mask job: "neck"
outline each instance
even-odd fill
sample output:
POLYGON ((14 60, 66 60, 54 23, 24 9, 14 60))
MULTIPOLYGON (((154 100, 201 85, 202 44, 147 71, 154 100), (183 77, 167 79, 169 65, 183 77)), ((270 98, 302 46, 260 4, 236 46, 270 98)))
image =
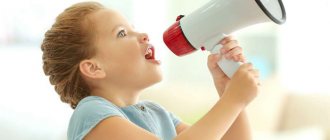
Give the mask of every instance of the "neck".
POLYGON ((139 101, 139 98, 141 90, 137 90, 129 89, 121 87, 118 88, 114 87, 108 86, 105 88, 101 88, 99 87, 91 91, 91 95, 103 97, 104 98, 116 105, 120 107, 123 107, 135 104, 139 101))

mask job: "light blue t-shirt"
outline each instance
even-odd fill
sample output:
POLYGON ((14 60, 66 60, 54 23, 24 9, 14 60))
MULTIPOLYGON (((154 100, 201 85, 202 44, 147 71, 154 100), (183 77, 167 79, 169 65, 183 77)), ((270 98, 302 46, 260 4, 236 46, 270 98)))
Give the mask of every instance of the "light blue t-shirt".
POLYGON ((125 107, 119 107, 115 105, 109 101, 101 97, 95 96, 88 96, 80 101, 72 115, 70 121, 67 135, 69 140, 81 140, 102 120, 109 117, 114 116, 118 116, 123 117, 157 136, 162 140, 172 140, 176 135, 176 131, 175 127, 180 123, 179 119, 171 113, 167 111, 159 105, 149 101, 142 101, 134 105, 129 106, 125 107))

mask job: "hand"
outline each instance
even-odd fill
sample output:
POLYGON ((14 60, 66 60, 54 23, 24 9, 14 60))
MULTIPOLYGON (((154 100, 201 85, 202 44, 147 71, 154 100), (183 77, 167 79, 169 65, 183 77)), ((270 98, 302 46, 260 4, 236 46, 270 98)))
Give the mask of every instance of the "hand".
POLYGON ((246 58, 243 56, 242 52, 242 48, 241 48, 236 40, 234 40, 232 36, 228 36, 220 41, 220 44, 224 46, 218 51, 221 53, 217 54, 213 54, 209 55, 208 60, 208 67, 212 75, 215 86, 218 91, 220 97, 221 97, 227 84, 230 79, 225 74, 218 65, 217 62, 222 60, 222 56, 225 56, 226 59, 228 59, 232 60, 236 62, 241 62, 245 63, 246 62, 246 58))
POLYGON ((244 107, 254 99, 259 91, 260 83, 259 78, 259 74, 258 70, 254 69, 252 64, 250 63, 244 63, 246 64, 242 64, 232 78, 228 83, 226 87, 224 92, 223 99, 228 101, 229 100, 230 102, 241 106, 244 107))

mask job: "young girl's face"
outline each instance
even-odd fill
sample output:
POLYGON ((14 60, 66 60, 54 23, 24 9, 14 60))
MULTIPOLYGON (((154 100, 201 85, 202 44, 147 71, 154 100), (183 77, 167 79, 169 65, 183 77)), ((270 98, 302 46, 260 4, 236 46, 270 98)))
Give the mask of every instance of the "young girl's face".
POLYGON ((117 84, 121 86, 126 86, 138 88, 144 88, 160 81, 161 79, 160 68, 159 70, 160 61, 154 59, 154 49, 150 43, 147 34, 138 32, 134 30, 134 29, 123 16, 117 12, 113 10, 109 9, 103 9, 105 10, 100 10, 90 16, 90 19, 94 26, 95 31, 91 31, 95 34, 94 42, 97 49, 95 58, 100 62, 106 73, 106 79, 108 83, 113 84, 117 84))

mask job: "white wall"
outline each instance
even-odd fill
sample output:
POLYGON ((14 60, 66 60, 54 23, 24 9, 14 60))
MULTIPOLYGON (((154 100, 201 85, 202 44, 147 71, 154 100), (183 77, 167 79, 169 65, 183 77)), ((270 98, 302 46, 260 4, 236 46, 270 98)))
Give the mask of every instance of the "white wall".
POLYGON ((67 126, 72 110, 66 105, 60 102, 59 98, 50 85, 48 79, 43 74, 41 62, 41 51, 38 47, 24 46, 28 48, 14 48, 19 46, 12 46, 13 48, 0 48, 0 58, 1 62, 0 77, 0 124, 0 139, 16 139, 14 140, 23 139, 29 139, 33 140, 40 139, 52 139, 56 140, 65 138, 65 134, 67 126))
POLYGON ((330 0, 303 0, 299 1, 285 1, 287 12, 287 22, 280 28, 280 32, 279 65, 280 69, 279 70, 282 85, 292 91, 305 94, 312 93, 330 93, 329 81, 330 77, 330 62, 329 64, 330 56, 329 54, 330 50, 330 46, 329 42, 330 38, 329 34, 330 30, 330 0))

